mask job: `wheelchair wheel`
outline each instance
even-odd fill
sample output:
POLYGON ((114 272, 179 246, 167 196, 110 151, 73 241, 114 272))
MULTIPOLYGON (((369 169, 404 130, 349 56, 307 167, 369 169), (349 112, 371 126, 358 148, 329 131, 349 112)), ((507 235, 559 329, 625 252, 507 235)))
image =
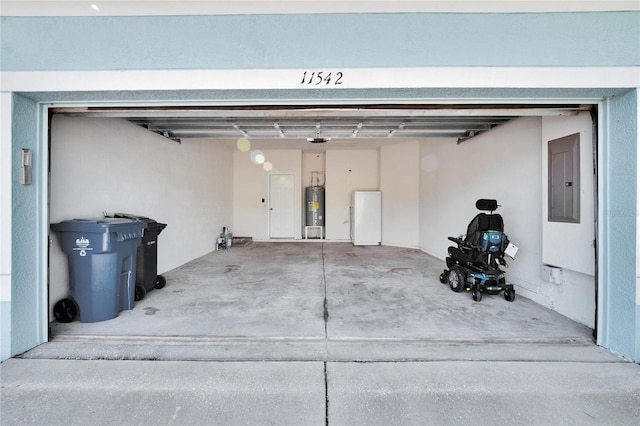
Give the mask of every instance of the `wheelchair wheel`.
POLYGON ((477 302, 480 302, 482 299, 482 291, 478 289, 474 290, 473 289, 472 296, 473 300, 477 302))
POLYGON ((515 299, 515 290, 511 290, 507 289, 504 292, 504 297, 506 301, 513 302, 515 299))
POLYGON ((449 272, 448 270, 444 270, 443 273, 440 274, 439 279, 442 284, 446 284, 448 281, 449 276, 449 272))
POLYGON ((448 274, 448 280, 450 288, 455 292, 460 292, 464 289, 465 279, 465 275, 463 271, 458 267, 454 267, 448 274))

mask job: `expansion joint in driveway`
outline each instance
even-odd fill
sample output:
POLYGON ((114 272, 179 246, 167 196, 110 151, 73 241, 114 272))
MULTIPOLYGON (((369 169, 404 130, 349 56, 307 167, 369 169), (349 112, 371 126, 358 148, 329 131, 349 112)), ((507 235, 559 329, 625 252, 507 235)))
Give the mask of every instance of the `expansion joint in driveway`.
POLYGON ((324 292, 323 311, 324 323, 325 339, 328 339, 328 321, 329 317, 328 302, 328 298, 327 285, 325 265, 324 246, 323 242, 321 248, 322 260, 323 280, 324 288, 324 292))
POLYGON ((325 360, 324 365, 324 376, 325 398, 325 426, 329 426, 329 405, 328 384, 327 367, 327 363, 325 360))

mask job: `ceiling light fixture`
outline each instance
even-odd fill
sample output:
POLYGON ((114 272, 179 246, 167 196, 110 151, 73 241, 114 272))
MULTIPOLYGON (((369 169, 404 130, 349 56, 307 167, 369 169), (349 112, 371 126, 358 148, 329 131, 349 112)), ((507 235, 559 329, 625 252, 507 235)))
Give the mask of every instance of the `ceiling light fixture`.
POLYGON ((315 138, 307 138, 307 141, 316 144, 320 144, 328 142, 331 138, 322 138, 320 135, 321 124, 320 122, 316 122, 315 138))
POLYGON ((329 140, 328 139, 322 138, 308 138, 307 141, 313 143, 317 143, 322 144, 320 143, 325 143, 329 140))

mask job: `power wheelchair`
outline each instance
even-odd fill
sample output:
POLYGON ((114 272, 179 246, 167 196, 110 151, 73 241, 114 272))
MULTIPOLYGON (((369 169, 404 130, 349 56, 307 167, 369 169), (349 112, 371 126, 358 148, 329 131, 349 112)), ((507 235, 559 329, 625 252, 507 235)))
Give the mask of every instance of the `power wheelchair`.
POLYGON ((474 301, 481 301, 483 293, 495 295, 502 291, 506 300, 512 302, 515 298, 515 290, 512 284, 507 284, 504 277, 505 273, 500 267, 508 267, 504 258, 505 252, 510 245, 508 238, 504 231, 504 223, 501 215, 492 213, 499 207, 495 199, 478 199, 475 207, 483 212, 476 215, 468 226, 466 235, 458 237, 447 237, 451 241, 456 243, 456 247, 449 247, 446 262, 447 267, 439 277, 442 284, 448 283, 453 292, 470 291, 474 301))

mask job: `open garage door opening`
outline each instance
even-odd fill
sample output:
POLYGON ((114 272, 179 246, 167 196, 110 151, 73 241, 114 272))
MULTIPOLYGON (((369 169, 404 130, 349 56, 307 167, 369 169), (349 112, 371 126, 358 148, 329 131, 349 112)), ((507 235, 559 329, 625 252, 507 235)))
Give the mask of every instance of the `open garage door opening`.
MULTIPOLYGON (((296 107, 286 106, 182 108, 51 108, 51 164, 50 223, 122 212, 146 216, 168 225, 157 240, 157 270, 167 278, 167 286, 148 295, 110 321, 51 323, 52 340, 89 341, 108 355, 112 342, 127 342, 127 356, 171 357, 171 349, 188 341, 202 344, 196 356, 223 357, 224 348, 265 358, 384 358, 384 351, 398 346, 410 357, 420 358, 433 343, 477 342, 486 344, 591 342, 596 306, 595 240, 594 105, 357 105, 296 107), (475 303, 468 293, 458 294, 439 282, 451 236, 461 235, 477 211, 474 204, 478 198, 497 199, 507 235, 520 248, 505 273, 519 295, 512 304, 500 296, 488 296, 475 303), (549 220, 550 178, 549 142, 578 134, 577 156, 570 156, 579 179, 579 221, 549 220), (352 245, 352 195, 355 190, 381 192, 381 246, 352 245), (270 176, 291 176, 291 238, 274 239, 270 230, 272 199, 270 176), (305 188, 323 186, 325 210, 322 238, 308 238, 305 188), (223 227, 245 240, 224 250, 215 250, 223 227), (373 340, 379 343, 380 353, 362 353, 360 343, 373 340)), ((52 234, 49 288, 50 307, 70 293, 66 258, 52 234)))

